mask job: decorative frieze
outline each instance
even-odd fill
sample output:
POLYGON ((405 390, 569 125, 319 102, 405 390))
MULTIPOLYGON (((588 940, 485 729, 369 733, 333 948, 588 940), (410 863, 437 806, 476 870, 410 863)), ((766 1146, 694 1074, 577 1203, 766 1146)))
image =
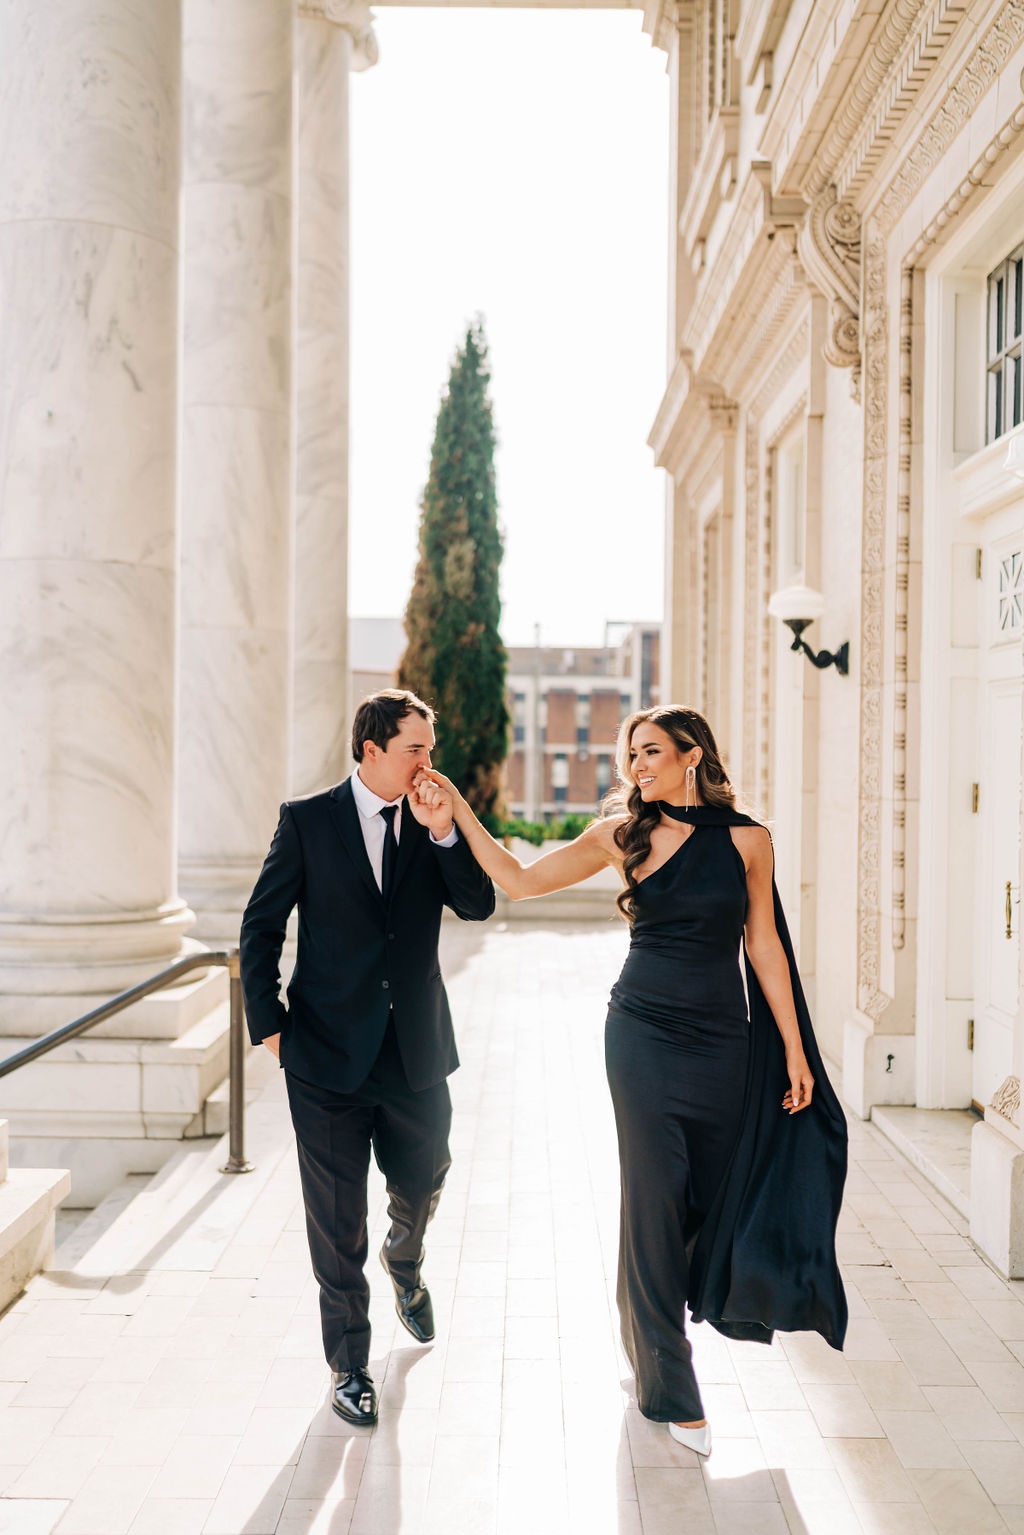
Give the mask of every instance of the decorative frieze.
POLYGON ((843 198, 854 199, 881 160, 935 64, 968 9, 961 0, 896 0, 878 27, 861 65, 857 70, 832 121, 819 154, 815 155, 807 188, 813 193, 829 181, 836 183, 843 198))
POLYGON ((942 97, 940 105, 915 143, 902 158, 896 176, 880 201, 875 217, 879 230, 886 231, 894 225, 918 188, 964 126, 976 105, 1011 55, 1024 40, 1024 0, 1008 0, 971 53, 965 66, 942 97))
POLYGON ((864 310, 864 360, 865 438, 862 543, 860 666, 860 812, 858 849, 857 936, 857 999, 859 1009, 876 1023, 893 999, 881 989, 880 958, 882 767, 883 598, 888 386, 888 314, 886 288, 886 246, 882 234, 870 223, 865 233, 864 310))

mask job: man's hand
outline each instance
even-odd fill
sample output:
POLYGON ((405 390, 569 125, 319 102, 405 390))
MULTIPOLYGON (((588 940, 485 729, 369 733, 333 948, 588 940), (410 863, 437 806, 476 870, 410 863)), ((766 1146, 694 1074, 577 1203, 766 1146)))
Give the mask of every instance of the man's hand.
POLYGON ((432 770, 422 770, 416 779, 409 802, 414 818, 427 827, 437 841, 443 841, 451 831, 454 823, 454 813, 457 791, 448 779, 432 770))
POLYGON ((275 1058, 279 1059, 281 1033, 265 1037, 261 1043, 268 1048, 275 1058))

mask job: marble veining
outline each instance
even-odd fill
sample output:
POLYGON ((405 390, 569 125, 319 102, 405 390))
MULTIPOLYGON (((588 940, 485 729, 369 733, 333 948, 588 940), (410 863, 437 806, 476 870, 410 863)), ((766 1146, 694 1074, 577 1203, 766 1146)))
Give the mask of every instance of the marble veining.
POLYGON ((186 627, 287 628, 289 611, 288 592, 280 577, 289 557, 288 512, 290 485, 287 469, 288 424, 280 414, 213 405, 191 405, 183 410, 182 497, 182 622, 186 627))
POLYGON ((172 893, 174 577, 171 571, 91 560, 0 560, 0 772, 0 910, 25 913, 71 912, 85 915, 158 908, 172 893))
POLYGON ((179 0, 62 0, 59 6, 12 0, 0 9, 0 343, 0 721, 0 992, 67 993, 101 987, 109 993, 178 954, 193 917, 176 896, 174 878, 174 745, 176 438, 181 15, 179 0))
POLYGON ((184 0, 184 184, 232 183, 289 198, 291 185, 290 134, 292 104, 290 69, 293 6, 280 0, 184 0))
MULTIPOLYGON (((287 716, 288 676, 288 632, 255 627, 236 630, 194 626, 182 631, 181 673, 191 680, 188 707, 183 704, 180 744, 180 779, 184 804, 179 832, 181 865, 185 867, 191 859, 243 858, 251 860, 251 885, 269 845, 287 785, 287 734, 280 721, 287 716)), ((198 899, 183 876, 182 884, 191 899, 198 899)))
POLYGON ((196 185, 187 190, 183 238, 184 347, 182 380, 185 403, 234 404, 286 412, 290 385, 291 282, 290 273, 291 210, 289 200, 280 194, 229 184, 196 185))
POLYGON ((239 912, 269 844, 288 780, 289 656, 291 573, 293 287, 292 282, 292 6, 267 0, 186 0, 183 275, 182 590, 179 817, 180 878, 201 912, 233 901, 239 912))
POLYGON ((4 161, 0 184, 0 221, 56 218, 97 223, 139 231, 174 248, 177 243, 177 198, 179 177, 181 0, 105 0, 60 0, 60 4, 40 4, 35 0, 9 0, 0 10, 0 136, 4 161))
POLYGON ((343 25, 304 15, 297 24, 298 125, 295 570, 291 783, 294 792, 307 792, 342 778, 348 767, 348 696, 347 609, 349 370, 349 238, 348 234, 349 74, 353 57, 352 37, 343 25))
POLYGON ((0 524, 0 557, 116 560, 174 570, 174 534, 177 257, 165 245, 130 232, 84 224, 44 222, 0 227, 0 460, 4 509, 0 524))

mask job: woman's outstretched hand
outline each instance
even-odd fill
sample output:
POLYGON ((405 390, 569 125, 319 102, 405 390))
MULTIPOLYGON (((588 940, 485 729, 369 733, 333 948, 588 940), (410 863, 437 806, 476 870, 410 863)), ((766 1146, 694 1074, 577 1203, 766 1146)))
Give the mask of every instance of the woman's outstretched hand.
POLYGON ((414 817, 436 834, 438 829, 448 831, 455 819, 456 806, 459 796, 457 790, 450 780, 432 769, 422 769, 415 779, 410 804, 414 817))
POLYGON ((790 1081, 790 1088, 783 1100, 782 1106, 790 1114, 798 1112, 809 1106, 813 1091, 814 1081, 803 1052, 787 1054, 787 1071, 790 1081))

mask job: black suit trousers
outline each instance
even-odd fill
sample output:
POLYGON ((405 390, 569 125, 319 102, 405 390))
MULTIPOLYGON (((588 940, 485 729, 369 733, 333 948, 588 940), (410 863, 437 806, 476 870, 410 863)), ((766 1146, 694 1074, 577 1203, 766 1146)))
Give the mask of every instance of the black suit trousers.
POLYGON ((398 1287, 411 1290, 419 1281, 425 1229, 434 1212, 450 1162, 448 1141, 451 1119, 451 1100, 446 1080, 418 1092, 409 1087, 400 1055, 393 1020, 389 1020, 382 1047, 369 1074, 357 1090, 345 1093, 285 1073, 295 1135, 313 1271, 319 1285, 323 1342, 330 1369, 343 1372, 367 1366, 370 1346, 369 1287, 364 1270, 368 1253, 367 1212, 367 1176, 371 1149, 386 1180, 391 1225, 386 1244, 388 1266, 398 1287))

